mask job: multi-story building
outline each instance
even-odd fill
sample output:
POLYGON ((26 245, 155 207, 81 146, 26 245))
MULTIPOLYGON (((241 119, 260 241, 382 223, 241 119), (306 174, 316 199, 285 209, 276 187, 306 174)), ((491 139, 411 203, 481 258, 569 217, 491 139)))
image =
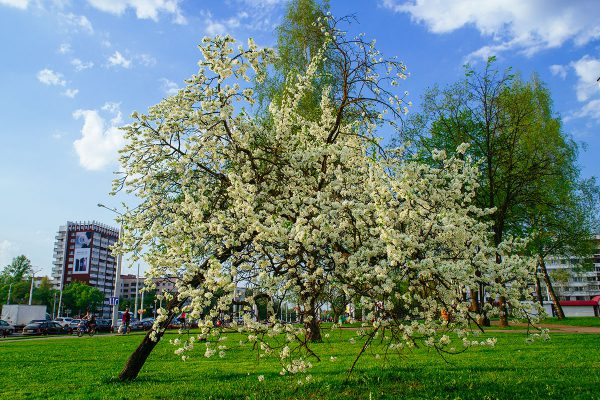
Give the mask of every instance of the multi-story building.
MULTIPOLYGON (((128 274, 126 275, 121 275, 120 284, 120 296, 126 299, 135 298, 136 288, 136 275, 132 274, 128 274)), ((160 295, 164 292, 174 293, 176 291, 175 284, 176 278, 168 277, 163 278, 152 278, 156 286, 156 294, 160 295)), ((144 282, 145 278, 141 275, 137 283, 138 292, 145 287, 144 282)))
POLYGON ((77 281, 82 282, 97 288, 104 293, 105 301, 103 305, 99 310, 103 316, 109 316, 113 307, 109 305, 109 299, 113 294, 117 260, 112 254, 111 247, 119 240, 119 229, 93 221, 90 222, 69 222, 65 225, 60 227, 58 233, 55 238, 54 257, 52 276, 55 288, 60 290, 67 284, 77 281))
POLYGON ((579 259, 571 257, 556 257, 548 259, 547 266, 548 272, 553 282, 553 286, 560 300, 572 301, 577 300, 590 300, 595 297, 600 295, 600 235, 596 235, 594 239, 597 245, 596 249, 596 253, 593 258, 593 266, 591 270, 581 270, 578 268, 581 264, 579 259))

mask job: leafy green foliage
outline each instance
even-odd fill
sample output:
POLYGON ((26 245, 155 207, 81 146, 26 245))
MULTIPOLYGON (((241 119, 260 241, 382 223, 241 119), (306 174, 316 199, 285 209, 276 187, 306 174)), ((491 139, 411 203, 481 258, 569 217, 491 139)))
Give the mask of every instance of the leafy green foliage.
POLYGON ((63 302, 65 309, 71 310, 72 313, 76 314, 80 314, 84 313, 88 310, 93 312, 104 302, 104 294, 99 289, 80 282, 74 282, 65 286, 63 293, 63 302))
POLYGON ((31 273, 32 267, 31 262, 24 254, 14 258, 11 263, 4 268, 1 275, 2 279, 5 283, 18 282, 22 280, 31 273))

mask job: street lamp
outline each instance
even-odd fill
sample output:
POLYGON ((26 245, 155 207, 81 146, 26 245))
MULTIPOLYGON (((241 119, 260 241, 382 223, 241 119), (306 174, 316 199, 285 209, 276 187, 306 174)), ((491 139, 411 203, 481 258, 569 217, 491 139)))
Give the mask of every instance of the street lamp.
MULTIPOLYGON (((118 254, 115 281, 113 297, 118 299, 119 295, 120 287, 120 279, 122 264, 122 254, 118 254)), ((118 311, 118 304, 113 304, 112 321, 112 325, 113 329, 117 327, 118 311)), ((106 209, 115 213, 122 217, 123 214, 112 208, 106 206, 98 202, 97 206, 106 209)), ((123 225, 121 220, 119 231, 119 240, 121 241, 123 237, 123 225)))
POLYGON ((29 301, 28 305, 32 305, 32 299, 33 289, 34 285, 35 273, 42 271, 40 270, 36 270, 38 271, 31 270, 32 275, 31 282, 29 297, 29 301))
POLYGON ((12 288, 13 283, 10 283, 9 288, 8 294, 7 297, 6 305, 9 305, 10 304, 10 300, 12 288))

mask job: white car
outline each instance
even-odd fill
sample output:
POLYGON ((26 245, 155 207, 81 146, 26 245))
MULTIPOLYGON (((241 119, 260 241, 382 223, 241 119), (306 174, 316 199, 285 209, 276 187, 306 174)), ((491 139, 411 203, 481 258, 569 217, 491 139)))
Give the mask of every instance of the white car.
POLYGON ((73 319, 74 318, 66 317, 57 317, 59 318, 55 318, 54 321, 55 322, 59 323, 61 326, 65 327, 69 327, 73 319))

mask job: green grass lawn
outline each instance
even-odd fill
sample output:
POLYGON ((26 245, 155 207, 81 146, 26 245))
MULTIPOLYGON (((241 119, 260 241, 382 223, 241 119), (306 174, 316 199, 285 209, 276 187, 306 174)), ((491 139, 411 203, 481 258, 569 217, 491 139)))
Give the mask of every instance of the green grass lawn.
POLYGON ((572 326, 585 327, 600 327, 600 318, 596 317, 567 317, 561 320, 554 317, 544 319, 539 323, 543 324, 564 325, 572 326))
MULTIPOLYGON (((255 353, 240 349, 232 349, 224 359, 203 357, 203 343, 185 363, 173 353, 174 347, 164 340, 155 348, 136 382, 120 383, 115 379, 128 356, 141 340, 141 333, 127 336, 103 336, 38 340, 0 341, 0 399, 7 399, 212 399, 344 399, 348 398, 371 399, 600 399, 600 334, 553 334, 549 342, 526 343, 524 334, 515 333, 496 333, 499 342, 495 348, 475 348, 444 360, 434 352, 420 349, 383 361, 370 352, 359 362, 358 367, 347 382, 345 373, 358 349, 358 343, 352 345, 347 340, 355 331, 333 331, 328 342, 316 346, 324 361, 316 362, 310 373, 312 380, 307 383, 304 376, 280 376, 278 365, 272 361, 257 361, 255 353), (264 375, 265 381, 259 382, 258 375, 264 375), (329 361, 332 355, 338 358, 335 362, 329 361)), ((231 343, 237 342, 239 336, 231 334, 231 343)), ((175 338, 175 334, 167 334, 166 339, 175 338)))

